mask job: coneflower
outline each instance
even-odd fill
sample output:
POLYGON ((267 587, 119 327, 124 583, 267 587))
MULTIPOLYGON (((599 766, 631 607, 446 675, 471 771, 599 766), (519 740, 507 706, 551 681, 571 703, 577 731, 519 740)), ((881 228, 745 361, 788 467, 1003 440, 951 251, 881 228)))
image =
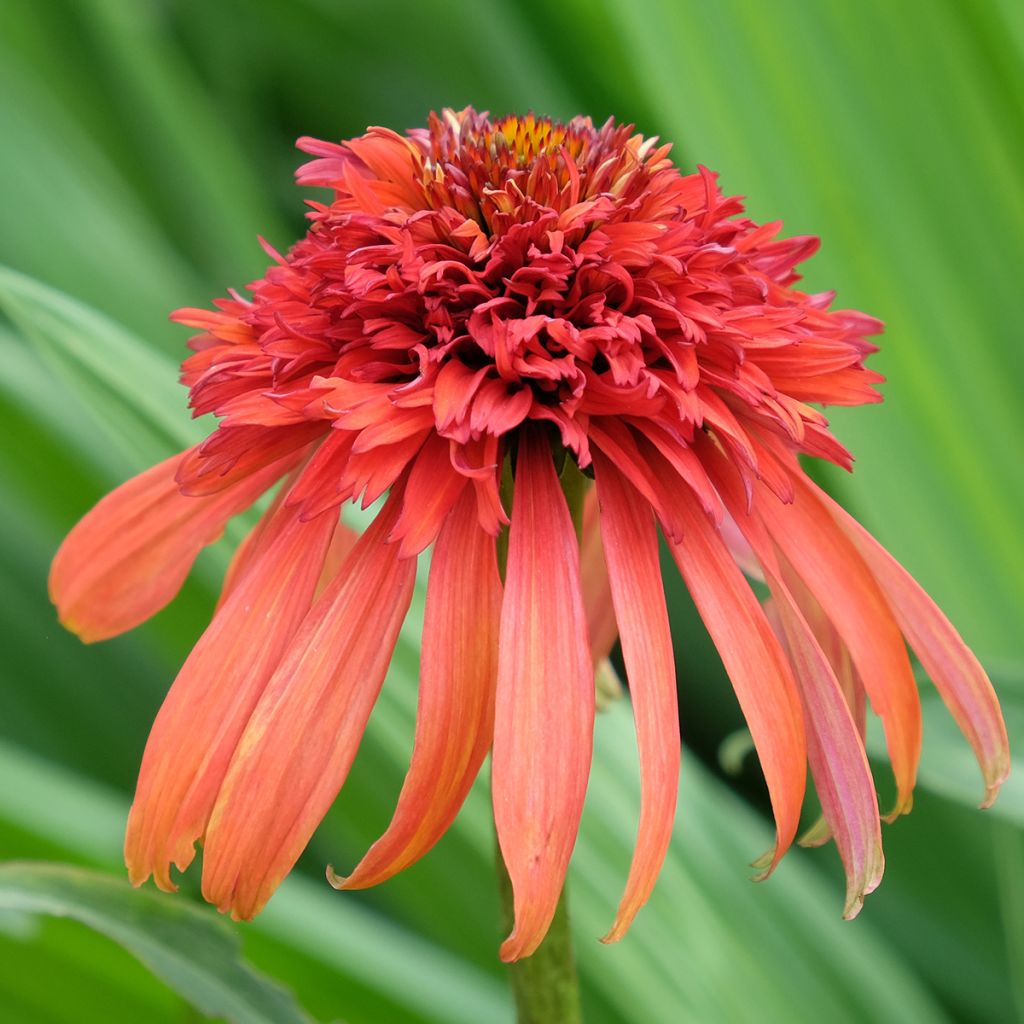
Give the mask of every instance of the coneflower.
POLYGON ((88 641, 113 636, 147 619, 174 596, 200 548, 217 538, 226 522, 281 480, 275 499, 236 555, 217 611, 168 693, 146 748, 125 846, 131 880, 173 888, 170 866, 185 869, 202 841, 204 896, 241 919, 256 915, 291 868, 344 783, 385 675, 412 594, 417 556, 431 545, 416 737, 410 769, 390 828, 338 886, 356 888, 378 883, 423 856, 452 822, 489 750, 498 841, 514 888, 515 928, 500 950, 506 961, 529 955, 543 939, 559 900, 583 805, 592 753, 595 666, 619 633, 637 728, 643 791, 635 856, 609 940, 620 937, 650 893, 670 840, 680 757, 674 662, 658 558, 659 526, 730 675, 764 769, 778 833, 764 870, 769 873, 797 832, 808 766, 848 875, 848 917, 882 876, 879 810, 862 740, 865 697, 882 721, 897 787, 892 816, 910 809, 921 739, 920 706, 905 639, 916 652, 979 757, 989 803, 1008 770, 1007 736, 988 677, 940 611, 893 558, 805 475, 799 454, 851 466, 815 405, 875 403, 880 376, 863 366, 882 324, 863 313, 831 309, 833 295, 800 292, 794 267, 818 248, 815 237, 779 239, 780 223, 754 224, 705 167, 684 175, 668 160, 669 148, 618 124, 485 115, 447 110, 405 136, 380 128, 340 145, 303 138, 299 184, 330 188, 331 201, 311 203, 309 232, 258 281, 208 310, 180 309, 173 319, 200 330, 182 372, 194 412, 220 418, 208 440, 143 473, 102 500, 72 531, 54 561, 50 588, 63 622, 88 641), (338 520, 341 505, 384 501, 371 526, 357 539, 338 520), (763 574, 773 597, 767 615, 739 567, 763 574))

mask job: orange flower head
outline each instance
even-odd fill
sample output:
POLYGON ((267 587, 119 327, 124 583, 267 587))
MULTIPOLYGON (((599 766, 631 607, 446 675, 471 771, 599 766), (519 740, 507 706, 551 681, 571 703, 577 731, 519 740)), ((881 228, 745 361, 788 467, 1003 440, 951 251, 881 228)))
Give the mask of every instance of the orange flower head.
POLYGON ((864 366, 880 322, 798 289, 795 266, 818 248, 815 237, 779 238, 780 223, 754 224, 705 167, 685 175, 668 159, 669 148, 615 123, 488 115, 448 109, 404 136, 379 127, 341 145, 305 138, 298 183, 330 189, 329 202, 310 202, 309 231, 284 257, 265 245, 272 262, 264 277, 209 310, 179 309, 173 319, 198 329, 182 371, 194 412, 220 419, 210 437, 116 489, 74 528, 54 560, 50 589, 63 621, 88 641, 112 636, 141 622, 173 598, 197 553, 237 514, 280 480, 275 497, 232 561, 218 610, 181 669, 150 734, 127 830, 129 876, 171 889, 170 865, 184 869, 204 842, 203 894, 240 919, 255 915, 291 868, 344 782, 385 675, 413 590, 417 556, 431 544, 415 747, 391 826, 338 887, 360 888, 382 881, 423 856, 449 827, 490 750, 496 829, 514 890, 515 928, 500 950, 507 961, 531 954, 546 933, 563 883, 584 801, 592 749, 595 668, 619 636, 639 735, 642 793, 636 851, 609 940, 620 937, 651 891, 671 835, 680 762, 675 668, 659 566, 659 527, 728 670, 760 758, 777 824, 777 842, 762 864, 768 874, 796 837, 808 762, 830 833, 848 871, 847 916, 854 915, 883 872, 878 805, 863 743, 866 701, 882 719, 896 783, 895 815, 910 809, 920 745, 920 706, 904 640, 909 641, 980 758, 989 803, 1009 768, 1005 728, 987 676, 947 620, 900 565, 802 472, 798 454, 851 464, 814 405, 875 403, 880 376, 864 366), (385 501, 362 537, 340 524, 339 507, 385 501), (763 577, 773 597, 763 609, 741 570, 763 577), (586 492, 584 515, 566 495, 586 492))

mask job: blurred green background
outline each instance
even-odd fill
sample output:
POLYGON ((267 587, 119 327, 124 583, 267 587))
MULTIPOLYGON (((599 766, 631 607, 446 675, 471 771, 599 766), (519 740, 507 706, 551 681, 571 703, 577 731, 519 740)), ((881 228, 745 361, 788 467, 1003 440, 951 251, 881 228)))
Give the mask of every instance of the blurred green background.
MULTIPOLYGON (((209 617, 226 551, 209 551, 175 605, 129 636, 88 649, 58 628, 44 591, 48 561, 65 531, 104 491, 195 437, 175 375, 187 334, 166 321, 171 308, 207 302, 262 272, 258 232, 283 249, 303 230, 303 195, 292 183, 298 134, 344 139, 372 124, 409 128, 443 105, 619 119, 674 142, 677 163, 718 169, 724 189, 748 195, 751 215, 823 237, 806 282, 888 322, 874 367, 888 376, 883 406, 836 412, 832 422, 858 460, 855 475, 826 474, 826 483, 926 585, 986 663, 1004 700, 1014 751, 1024 750, 1024 530, 1024 358, 1019 315, 1024 247, 1024 8, 1014 0, 930 0, 929 4, 834 0, 592 0, 414 3, 409 0, 4 0, 0 5, 0 265, 0 555, 0 858, 83 864, 119 879, 122 827, 147 729, 177 667, 209 617)), ((981 814, 978 770, 925 681, 925 757, 915 813, 886 829, 887 877, 855 923, 840 922, 843 890, 834 849, 793 852, 770 882, 751 886, 746 865, 769 844, 763 789, 752 757, 726 775, 717 751, 743 725, 716 656, 680 586, 667 576, 678 649, 685 756, 679 819, 669 862, 652 900, 621 945, 600 946, 625 879, 638 808, 630 709, 621 701, 599 721, 594 779, 570 880, 587 1019, 594 1024, 760 1021, 1010 1021, 1024 1019, 1024 782, 1020 764, 994 810, 981 814)), ((415 704, 416 622, 413 614, 351 781, 295 873, 254 926, 191 924, 182 900, 135 902, 119 886, 0 872, 0 1018, 7 1022, 188 1022, 209 1014, 241 1020, 502 1024, 513 1017, 496 951, 500 939, 487 796, 479 786, 453 830, 426 860, 376 891, 341 895, 326 887, 323 865, 351 866, 386 824, 407 763, 415 704), (269 999, 249 973, 226 995, 204 975, 203 932, 218 949, 239 934, 248 963, 295 993, 269 999), (108 936, 133 948, 171 984, 157 980, 108 936)))

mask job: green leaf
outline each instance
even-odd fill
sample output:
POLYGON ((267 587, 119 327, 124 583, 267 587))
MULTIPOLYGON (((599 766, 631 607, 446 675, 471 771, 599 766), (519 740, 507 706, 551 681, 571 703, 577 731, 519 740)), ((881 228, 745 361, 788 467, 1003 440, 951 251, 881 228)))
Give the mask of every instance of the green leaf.
POLYGON ((241 959, 239 938, 209 911, 200 910, 188 901, 147 890, 135 890, 125 881, 82 868, 36 863, 11 863, 0 865, 0 909, 72 918, 120 943, 201 1012, 242 1024, 307 1024, 311 1019, 297 1005, 292 996, 255 972, 241 959))
MULTIPOLYGON (((198 910, 182 895, 167 898, 147 887, 136 891, 122 886, 125 895, 150 896, 162 906, 183 907, 219 932, 228 931, 234 948, 242 931, 248 932, 248 946, 271 951, 265 967, 278 972, 283 948, 314 964, 319 975, 334 979, 330 990, 344 993, 356 985, 375 994, 363 999, 365 1017, 335 998, 331 1011, 360 1020, 381 1020, 389 1007, 400 1007, 401 1019, 429 1020, 433 1024, 500 1024, 509 1019, 505 989, 500 978, 493 978, 365 906, 359 899, 346 899, 329 888, 322 876, 315 882, 295 874, 281 888, 271 904, 252 926, 240 926, 198 910)), ((122 840, 127 807, 124 797, 101 785, 87 781, 0 740, 0 775, 6 782, 0 789, 0 821, 29 833, 67 855, 120 871, 122 840)))
POLYGON ((765 5, 736 0, 700 5, 654 0, 568 0, 577 21, 589 24, 590 61, 606 67, 643 67, 632 95, 655 113, 655 123, 641 126, 675 143, 674 157, 682 167, 702 163, 719 172, 726 192, 744 194, 755 218, 785 220, 786 232, 820 234, 823 248, 807 267, 809 290, 837 288, 840 306, 864 308, 889 325, 871 365, 887 376, 883 406, 828 410, 840 437, 857 456, 856 472, 842 485, 867 523, 938 600, 985 659, 1020 656, 1019 610, 1024 604, 1024 534, 1019 528, 1019 509, 1024 503, 1024 412, 1017 385, 1024 366, 1015 320, 1005 312, 1016 307, 1024 252, 1024 196, 1019 181, 1024 135, 1009 130, 1020 95, 1022 61, 1015 5, 933 3, 925 20, 914 5, 821 3, 781 0, 765 5))
POLYGON ((129 180, 137 162, 130 148, 113 161, 98 143, 101 134, 124 140, 123 128, 110 114, 110 101, 94 89, 106 76, 97 63, 81 63, 85 50, 73 4, 44 5, 14 0, 0 5, 0 153, 0 189, 9 201, 0 206, 0 262, 10 263, 58 287, 90 300, 153 338, 172 344, 176 333, 165 321, 167 310, 202 294, 202 283, 188 257, 175 248, 129 180))
POLYGON ((154 462, 203 438, 203 425, 191 420, 185 410, 185 393, 177 382, 177 369, 170 359, 145 345, 111 319, 57 291, 9 268, 0 267, 0 309, 53 369, 56 379, 49 399, 51 416, 61 417, 61 394, 66 388, 88 407, 112 444, 135 462, 154 462))

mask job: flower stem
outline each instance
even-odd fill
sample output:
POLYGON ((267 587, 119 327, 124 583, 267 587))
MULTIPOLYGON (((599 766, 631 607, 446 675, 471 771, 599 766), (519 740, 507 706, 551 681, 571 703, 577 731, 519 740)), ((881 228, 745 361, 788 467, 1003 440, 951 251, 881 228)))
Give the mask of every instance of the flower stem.
MULTIPOLYGON (((546 937, 532 955, 507 966, 516 1005, 518 1024, 582 1024, 579 984, 570 929, 567 888, 564 887, 546 937)), ((571 460, 566 459, 560 478, 568 509, 579 539, 581 539, 583 504, 588 482, 571 460)), ((515 922, 514 903, 512 884, 498 846, 496 852, 496 868, 506 934, 512 931, 515 922)), ((513 477, 510 460, 505 461, 501 483, 501 497, 505 508, 511 512, 513 493, 513 477)), ((505 578, 508 544, 507 529, 498 539, 498 559, 501 578, 505 578)))
MULTIPOLYGON (((581 1024, 580 994, 570 929, 567 892, 564 887, 555 914, 545 939, 531 956, 509 965, 508 970, 516 1005, 518 1024, 581 1024)), ((512 885, 499 850, 496 857, 499 886, 506 931, 510 931, 514 923, 512 885)))

